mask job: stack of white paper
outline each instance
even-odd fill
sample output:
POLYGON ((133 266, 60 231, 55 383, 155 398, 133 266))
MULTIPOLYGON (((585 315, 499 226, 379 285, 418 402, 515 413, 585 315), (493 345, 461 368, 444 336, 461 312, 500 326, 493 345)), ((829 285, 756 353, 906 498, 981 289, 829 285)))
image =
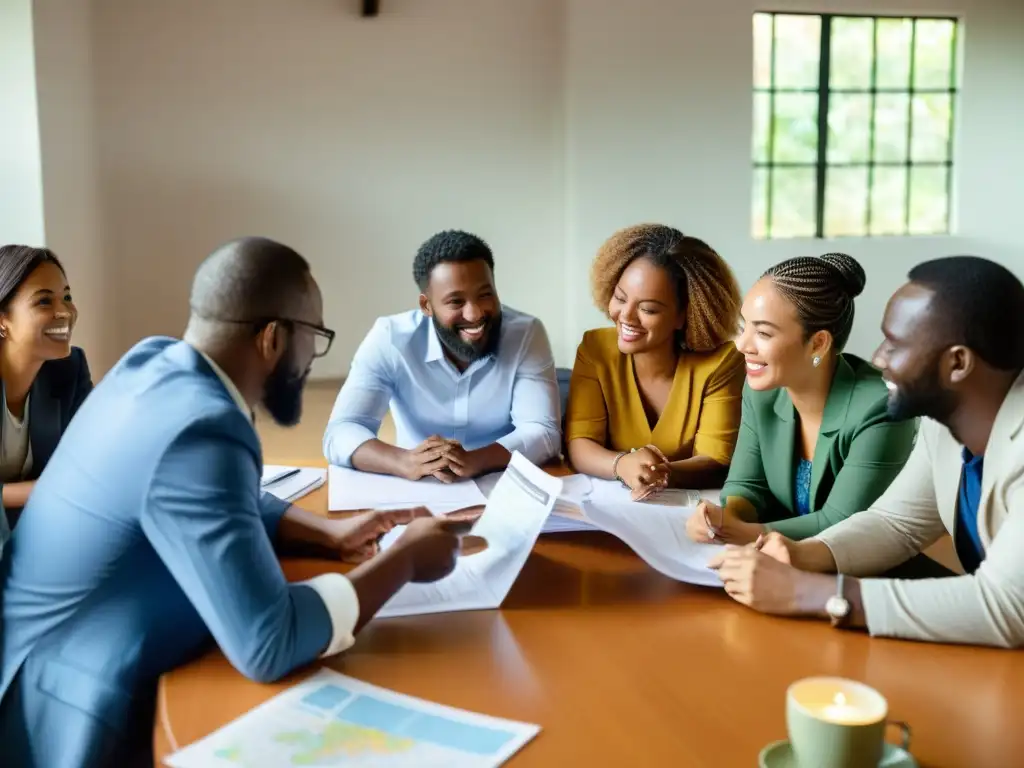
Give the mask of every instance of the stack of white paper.
MULTIPOLYGON (((483 514, 472 529, 472 534, 486 539, 488 547, 480 553, 461 558, 450 575, 434 583, 406 585, 387 602, 377 614, 377 618, 384 618, 451 611, 496 609, 500 607, 523 567, 563 485, 560 479, 547 474, 516 452, 491 492, 483 514)), ((385 549, 402 532, 396 528, 380 544, 385 549)))
POLYGON ((399 694, 329 670, 321 670, 308 679, 273 698, 214 733, 170 756, 165 763, 172 768, 209 768, 213 766, 242 766, 246 768, 276 768, 291 765, 407 766, 411 768, 495 768, 503 764, 540 732, 539 726, 486 716, 399 694))
POLYGON ((331 466, 329 470, 329 511, 347 511, 380 508, 396 508, 424 506, 436 514, 445 513, 455 509, 486 504, 486 498, 473 481, 443 483, 431 477, 413 481, 387 475, 362 472, 353 469, 331 466))
POLYGON ((261 489, 285 501, 294 501, 322 486, 326 479, 327 472, 323 469, 300 467, 292 467, 277 465, 264 465, 261 481, 261 489))
MULTIPOLYGON (((462 508, 487 504, 487 511, 472 532, 489 538, 489 549, 462 561, 451 576, 433 585, 407 585, 380 611, 380 617, 420 613, 497 608, 505 598, 540 533, 602 530, 617 536, 653 567, 675 579, 690 583, 720 587, 720 578, 706 566, 722 547, 692 542, 685 533, 686 521, 702 498, 717 500, 718 492, 668 488, 642 502, 631 501, 629 489, 617 482, 577 474, 554 479, 519 455, 506 470, 469 481, 446 484, 430 478, 416 482, 336 467, 330 467, 330 510, 425 506, 438 515, 462 508), (544 495, 544 504, 537 504, 536 493, 544 495), (515 489, 533 487, 533 495, 515 489), (498 525, 493 539, 488 528, 498 525)), ((390 545, 403 529, 397 528, 382 540, 381 547, 390 545)))

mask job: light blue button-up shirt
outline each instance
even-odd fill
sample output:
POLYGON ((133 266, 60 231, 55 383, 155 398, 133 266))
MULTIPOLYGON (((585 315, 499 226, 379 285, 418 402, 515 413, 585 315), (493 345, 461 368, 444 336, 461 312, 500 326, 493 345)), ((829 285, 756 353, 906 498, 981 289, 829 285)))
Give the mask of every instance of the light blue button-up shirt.
POLYGON ((466 450, 475 450, 497 442, 511 452, 517 450, 534 463, 541 464, 557 456, 560 448, 560 399, 551 347, 542 323, 536 318, 503 306, 500 339, 496 353, 475 361, 462 373, 446 357, 431 320, 418 310, 378 319, 355 354, 348 377, 337 398, 324 437, 324 455, 332 465, 351 466, 352 455, 361 444, 376 437, 389 406, 396 426, 398 447, 409 449, 435 434, 459 441, 466 450))

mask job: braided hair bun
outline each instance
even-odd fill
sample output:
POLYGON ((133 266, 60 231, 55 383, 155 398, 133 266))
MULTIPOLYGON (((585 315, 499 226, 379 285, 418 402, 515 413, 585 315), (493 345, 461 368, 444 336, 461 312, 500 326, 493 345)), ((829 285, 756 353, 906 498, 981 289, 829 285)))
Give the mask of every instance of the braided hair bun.
POLYGON ((854 298, 862 292, 866 283, 866 275, 859 263, 851 256, 840 253, 831 253, 818 257, 794 257, 769 268, 762 277, 771 279, 779 293, 792 303, 808 337, 819 331, 827 331, 832 335, 836 352, 843 349, 851 334, 854 317, 854 298))
POLYGON ((845 290, 852 298, 860 295, 864 290, 866 283, 866 273, 857 260, 847 254, 835 252, 822 255, 819 259, 833 269, 841 281, 845 290))

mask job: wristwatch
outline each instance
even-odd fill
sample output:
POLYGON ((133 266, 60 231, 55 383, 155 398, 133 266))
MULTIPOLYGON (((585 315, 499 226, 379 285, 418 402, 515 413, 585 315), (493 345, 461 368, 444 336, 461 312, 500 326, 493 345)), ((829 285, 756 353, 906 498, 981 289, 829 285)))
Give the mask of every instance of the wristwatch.
POLYGON ((837 593, 827 599, 825 606, 825 611, 829 615, 832 626, 838 628, 844 626, 850 617, 851 609, 850 603, 845 596, 844 587, 844 574, 837 574, 837 593))

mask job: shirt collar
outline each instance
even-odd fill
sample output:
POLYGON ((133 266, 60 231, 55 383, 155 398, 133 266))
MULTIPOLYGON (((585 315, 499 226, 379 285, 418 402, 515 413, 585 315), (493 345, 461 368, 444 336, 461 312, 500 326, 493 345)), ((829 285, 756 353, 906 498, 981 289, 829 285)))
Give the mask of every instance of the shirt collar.
POLYGON ((962 447, 962 459, 964 466, 968 469, 976 469, 981 467, 983 463, 984 457, 983 455, 975 456, 966 447, 962 447))
POLYGON ((248 404, 238 388, 228 375, 205 353, 200 350, 196 350, 210 366, 233 400, 251 422, 253 417, 252 412, 248 404))
POLYGON ((425 316, 429 327, 426 351, 425 353, 424 362, 429 363, 444 359, 444 352, 433 319, 425 316))

